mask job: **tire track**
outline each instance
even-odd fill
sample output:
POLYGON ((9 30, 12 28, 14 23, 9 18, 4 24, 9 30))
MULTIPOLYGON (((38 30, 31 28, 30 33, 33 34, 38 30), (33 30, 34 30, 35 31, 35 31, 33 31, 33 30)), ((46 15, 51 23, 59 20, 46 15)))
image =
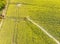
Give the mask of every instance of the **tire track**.
POLYGON ((47 35, 51 38, 58 44, 60 44, 60 42, 49 33, 42 27, 36 23, 31 19, 28 17, 26 17, 27 20, 35 25, 39 28, 45 33, 47 34, 45 35, 47 35))

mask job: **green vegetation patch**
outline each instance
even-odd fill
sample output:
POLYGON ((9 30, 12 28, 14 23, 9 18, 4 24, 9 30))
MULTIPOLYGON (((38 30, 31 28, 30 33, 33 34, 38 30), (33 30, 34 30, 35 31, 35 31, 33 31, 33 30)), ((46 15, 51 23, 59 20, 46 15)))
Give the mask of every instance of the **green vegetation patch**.
POLYGON ((0 0, 0 11, 5 8, 6 2, 6 0, 0 0))

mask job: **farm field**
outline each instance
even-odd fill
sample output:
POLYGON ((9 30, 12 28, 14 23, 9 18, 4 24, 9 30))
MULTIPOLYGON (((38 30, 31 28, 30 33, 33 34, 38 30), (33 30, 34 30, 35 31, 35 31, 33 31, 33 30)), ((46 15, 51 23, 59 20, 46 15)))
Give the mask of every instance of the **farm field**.
POLYGON ((2 26, 0 30, 0 44, 58 44, 44 32, 39 28, 35 25, 27 20, 26 17, 28 17, 38 24, 39 25, 41 26, 49 33, 60 42, 60 34, 59 36, 60 32, 60 8, 59 3, 60 5, 59 0, 55 1, 51 0, 52 1, 42 0, 43 1, 33 0, 34 1, 30 0, 31 1, 27 0, 29 1, 25 0, 10 0, 10 2, 8 8, 6 12, 7 12, 6 15, 6 16, 3 22, 2 26), (20 7, 18 3, 22 4, 20 5, 20 7))
POLYGON ((49 38, 46 34, 34 25, 31 23, 27 21, 19 21, 19 23, 17 23, 12 19, 5 19, 2 27, 0 31, 0 36, 1 34, 0 39, 0 44, 41 44, 39 43, 43 44, 56 44, 56 43, 53 39, 49 38), (23 26, 24 26, 24 27, 23 28, 23 26), (37 33, 37 31, 38 31, 38 32, 37 33), (47 41, 48 41, 48 42, 47 43, 47 41), (44 42, 45 43, 43 43, 43 42, 44 42))

